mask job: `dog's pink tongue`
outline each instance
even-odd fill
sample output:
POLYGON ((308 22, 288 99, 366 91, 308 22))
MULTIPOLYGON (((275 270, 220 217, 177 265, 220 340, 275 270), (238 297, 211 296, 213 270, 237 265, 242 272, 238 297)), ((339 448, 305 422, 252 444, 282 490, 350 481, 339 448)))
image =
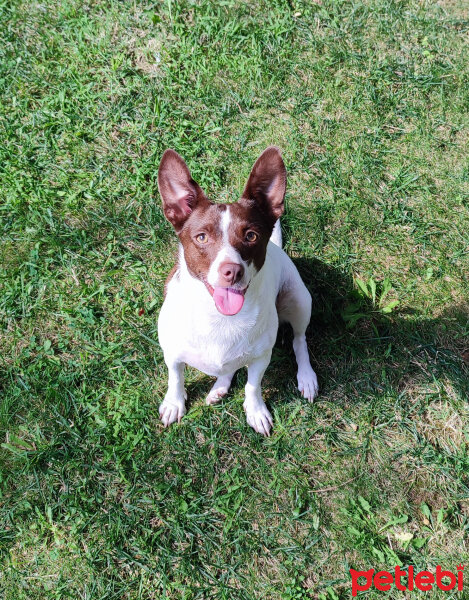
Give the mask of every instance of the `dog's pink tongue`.
POLYGON ((244 302, 244 295, 241 293, 229 288, 215 287, 214 289, 213 298, 217 308, 223 315, 236 315, 241 309, 244 302))

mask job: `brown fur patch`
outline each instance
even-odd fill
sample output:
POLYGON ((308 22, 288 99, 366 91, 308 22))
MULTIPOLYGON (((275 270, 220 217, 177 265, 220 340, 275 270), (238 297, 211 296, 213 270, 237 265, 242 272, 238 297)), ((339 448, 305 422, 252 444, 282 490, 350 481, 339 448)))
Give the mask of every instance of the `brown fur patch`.
POLYGON ((271 235, 274 224, 274 221, 258 208, 256 204, 241 200, 243 201, 230 205, 230 210, 231 220, 229 228, 229 242, 239 253, 243 259, 249 264, 252 262, 258 271, 262 268, 265 260, 267 245, 271 235), (254 231, 258 236, 256 241, 250 243, 246 239, 246 235, 248 231, 254 231))
POLYGON ((226 205, 222 204, 208 204, 208 205, 196 208, 187 220, 179 234, 180 240, 184 248, 184 255, 189 272, 195 277, 204 281, 213 261, 221 248, 223 239, 221 226, 220 222, 222 213, 226 209, 226 205), (207 243, 199 243, 196 238, 200 233, 205 233, 208 237, 207 243))

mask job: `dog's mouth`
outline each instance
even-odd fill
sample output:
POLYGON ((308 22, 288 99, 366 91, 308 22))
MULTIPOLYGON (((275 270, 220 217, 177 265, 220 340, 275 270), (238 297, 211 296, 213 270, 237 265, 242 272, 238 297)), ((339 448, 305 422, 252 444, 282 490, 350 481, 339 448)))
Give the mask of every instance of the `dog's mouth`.
POLYGON ((205 279, 204 282, 215 303, 217 309, 222 315, 231 316, 239 313, 244 303, 244 296, 248 288, 241 289, 220 287, 212 287, 205 279))

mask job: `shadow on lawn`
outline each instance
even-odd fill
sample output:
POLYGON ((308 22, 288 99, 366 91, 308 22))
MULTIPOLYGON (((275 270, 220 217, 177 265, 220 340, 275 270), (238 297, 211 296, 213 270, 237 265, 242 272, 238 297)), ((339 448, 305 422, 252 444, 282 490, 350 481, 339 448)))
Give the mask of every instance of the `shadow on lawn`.
MULTIPOLYGON (((449 380, 461 398, 469 398, 468 342, 464 335, 468 325, 468 310, 463 306, 455 306, 445 311, 438 319, 428 319, 408 310, 404 312, 397 307, 390 315, 383 315, 375 311, 371 302, 361 297, 358 310, 364 314, 352 327, 348 327, 344 316, 350 306, 357 303, 357 294, 351 277, 317 259, 300 259, 293 260, 313 298, 312 316, 307 336, 313 367, 317 371, 320 387, 319 398, 330 397, 347 394, 347 402, 360 402, 385 391, 397 396, 418 386, 449 380)), ((281 325, 271 361, 262 383, 267 403, 275 405, 290 402, 295 393, 296 365, 292 345, 292 327, 281 325), (291 394, 281 393, 287 383, 291 394), (268 389, 274 391, 274 398, 269 398, 268 389)), ((204 378, 186 385, 189 398, 207 395, 213 383, 213 378, 204 378)), ((233 389, 243 387, 246 380, 246 370, 242 369, 234 376, 233 389)))
MULTIPOLYGON (((446 309, 439 318, 428 319, 410 311, 400 311, 398 306, 389 316, 378 313, 367 299, 360 298, 358 310, 365 315, 349 328, 345 319, 350 307, 357 304, 357 295, 352 278, 317 259, 294 259, 295 263, 313 298, 312 318, 307 335, 313 366, 317 372, 320 384, 320 393, 330 394, 339 386, 352 387, 356 398, 363 394, 367 395, 391 388, 400 393, 414 384, 430 383, 436 380, 449 380, 461 398, 469 397, 469 352, 467 336, 468 316, 467 307, 457 306, 446 309)), ((296 371, 294 357, 291 345, 292 337, 291 328, 281 326, 273 356, 273 364, 280 368, 272 369, 272 364, 266 375, 270 384, 276 387, 287 377, 294 377, 296 371), (286 358, 288 363, 287 372, 281 364, 286 358)))
MULTIPOLYGON (((307 335, 313 368, 317 371, 320 387, 320 397, 336 397, 338 389, 345 390, 348 402, 360 402, 385 391, 398 396, 416 387, 449 380, 460 398, 469 398, 469 354, 467 337, 468 311, 463 305, 445 310, 439 318, 429 319, 412 312, 395 309, 390 315, 383 315, 374 310, 371 301, 361 298, 358 310, 365 315, 349 328, 344 316, 350 306, 357 303, 357 294, 351 277, 317 259, 300 259, 293 260, 313 298, 313 310, 307 335)), ((293 335, 290 326, 280 326, 270 365, 264 377, 263 389, 275 390, 273 404, 288 403, 295 392, 296 364, 292 346, 293 335), (292 394, 279 393, 287 384, 292 394)), ((208 394, 214 380, 207 377, 187 385, 189 398, 208 394)), ((234 377, 233 388, 245 386, 246 370, 242 369, 234 377)), ((265 398, 270 405, 269 393, 265 398)))

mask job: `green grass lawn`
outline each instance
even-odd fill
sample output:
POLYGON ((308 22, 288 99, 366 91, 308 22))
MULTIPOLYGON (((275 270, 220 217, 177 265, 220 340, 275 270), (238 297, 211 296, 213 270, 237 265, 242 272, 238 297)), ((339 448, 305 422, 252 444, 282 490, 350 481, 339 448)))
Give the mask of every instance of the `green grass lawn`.
MULTIPOLYGON (((433 569, 438 564, 452 571, 469 559, 469 343, 468 339, 469 257, 469 9, 466 1, 190 0, 157 2, 121 0, 0 0, 0 443, 0 596, 6 600, 295 599, 343 600, 352 596, 349 569, 392 569, 397 564, 433 569), (245 372, 237 373, 231 394, 217 407, 206 407, 203 399, 214 380, 194 370, 187 369, 188 413, 181 424, 164 430, 157 413, 168 379, 155 327, 165 282, 177 248, 176 237, 163 216, 156 181, 159 158, 167 146, 179 151, 212 200, 236 201, 255 159, 268 144, 280 145, 289 175, 286 212, 282 222, 286 250, 295 261, 314 298, 308 345, 321 388, 318 400, 310 406, 298 395, 290 332, 281 330, 262 389, 275 421, 272 438, 264 439, 247 426, 242 407, 245 372)), ((361 598, 403 598, 402 592, 370 592, 361 598)), ((432 592, 425 597, 455 599, 452 593, 432 592)), ((423 598, 418 590, 405 598, 423 598)))

